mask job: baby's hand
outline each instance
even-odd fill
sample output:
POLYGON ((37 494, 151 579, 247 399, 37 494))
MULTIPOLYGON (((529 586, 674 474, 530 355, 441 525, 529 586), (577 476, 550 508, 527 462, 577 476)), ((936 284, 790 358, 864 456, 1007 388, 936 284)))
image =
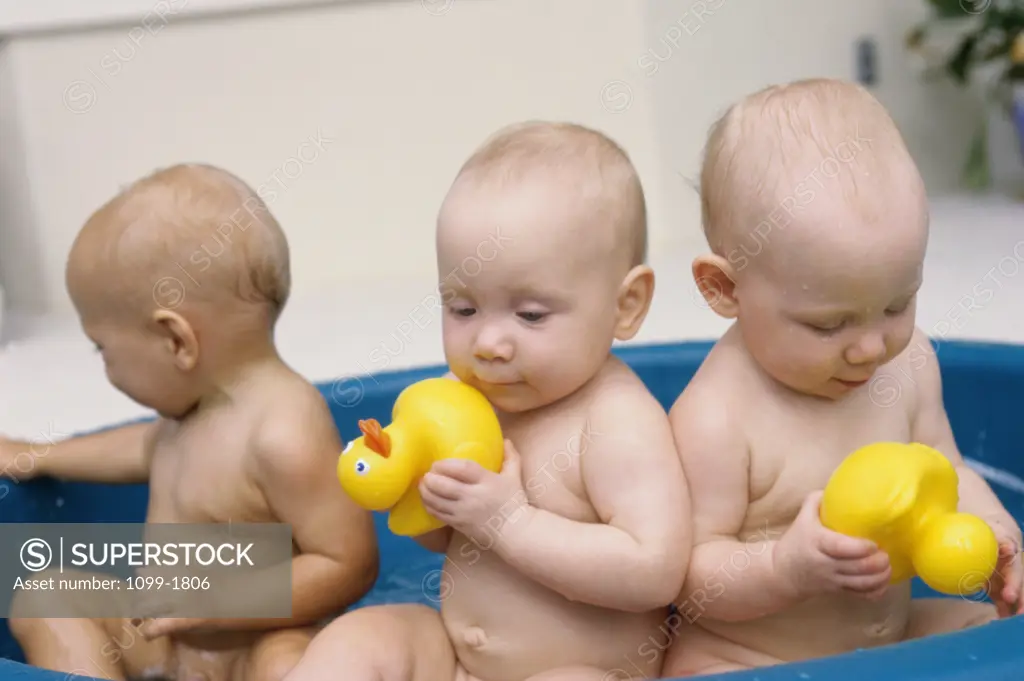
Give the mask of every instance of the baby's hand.
MULTIPOLYGON (((166 586, 163 588, 137 591, 133 607, 140 615, 133 620, 134 625, 146 640, 192 631, 203 624, 205 620, 195 617, 195 614, 211 607, 208 601, 211 595, 198 590, 188 591, 172 590, 166 586)), ((141 568, 135 572, 140 576, 160 576, 156 571, 141 568)))
POLYGON ((32 450, 32 445, 27 442, 13 440, 0 436, 0 478, 5 478, 17 480, 24 480, 32 478, 32 471, 35 467, 35 456, 32 450))
POLYGON ((462 459, 448 459, 436 462, 422 480, 419 488, 425 509, 433 515, 480 545, 488 545, 508 522, 513 522, 527 504, 522 482, 518 453, 509 440, 505 440, 505 453, 503 467, 499 474, 488 471, 475 462, 462 459))
POLYGON ((830 592, 845 591, 859 594, 870 599, 881 597, 887 589, 891 572, 888 556, 871 541, 838 533, 824 527, 820 522, 819 511, 822 492, 818 491, 808 496, 793 524, 778 541, 774 549, 775 567, 785 582, 804 598, 830 592))
POLYGON ((1024 567, 1021 562, 1021 533, 1019 527, 1007 528, 1002 522, 989 522, 997 538, 999 549, 996 568, 988 584, 987 593, 994 604, 1000 617, 1007 617, 1024 613, 1024 598, 1021 598, 1024 587, 1024 567))

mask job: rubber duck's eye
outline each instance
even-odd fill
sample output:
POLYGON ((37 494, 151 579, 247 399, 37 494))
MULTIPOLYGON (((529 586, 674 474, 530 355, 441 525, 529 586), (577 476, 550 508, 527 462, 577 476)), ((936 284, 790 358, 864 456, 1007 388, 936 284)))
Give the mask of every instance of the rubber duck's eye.
POLYGON ((369 465, 362 459, 358 459, 355 465, 355 470, 357 474, 361 475, 365 475, 369 470, 369 465))
POLYGON ((342 454, 348 453, 352 448, 354 444, 354 440, 350 440, 347 444, 343 450, 342 454))

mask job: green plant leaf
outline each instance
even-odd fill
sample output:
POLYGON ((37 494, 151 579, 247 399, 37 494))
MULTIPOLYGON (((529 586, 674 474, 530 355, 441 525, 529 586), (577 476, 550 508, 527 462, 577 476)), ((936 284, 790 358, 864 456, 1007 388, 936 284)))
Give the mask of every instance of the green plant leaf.
MULTIPOLYGON (((966 85, 971 79, 974 68, 982 64, 997 62, 1009 62, 1013 51, 1015 39, 1024 34, 1024 0, 1014 0, 1002 3, 991 0, 978 7, 978 13, 967 12, 971 7, 967 0, 926 0, 933 12, 933 17, 913 27, 904 37, 907 50, 933 58, 937 51, 929 49, 926 43, 931 25, 945 21, 962 24, 959 41, 952 50, 941 50, 947 55, 941 66, 945 75, 958 85, 966 85)), ((1024 79, 1020 72, 1024 67, 1010 67, 1000 78, 1001 82, 1018 82, 1024 79)))
POLYGON ((1013 37, 1006 37, 998 43, 993 45, 982 51, 977 58, 978 62, 983 63, 992 61, 1003 58, 1007 59, 1013 44, 1013 37))
POLYGON ((972 138, 965 164, 962 170, 961 181, 964 187, 973 191, 980 191, 988 189, 992 182, 990 165, 987 152, 987 123, 984 118, 972 138))
POLYGON ((974 54, 978 41, 978 35, 974 34, 966 35, 948 61, 947 60, 946 68, 955 82, 963 85, 967 83, 970 68, 973 60, 974 54))
POLYGON ((928 4, 930 5, 937 16, 941 18, 950 18, 963 17, 966 13, 961 4, 961 0, 928 0, 928 4))
POLYGON ((927 37, 927 25, 921 24, 908 31, 905 37, 905 47, 910 50, 915 50, 921 46, 927 37))

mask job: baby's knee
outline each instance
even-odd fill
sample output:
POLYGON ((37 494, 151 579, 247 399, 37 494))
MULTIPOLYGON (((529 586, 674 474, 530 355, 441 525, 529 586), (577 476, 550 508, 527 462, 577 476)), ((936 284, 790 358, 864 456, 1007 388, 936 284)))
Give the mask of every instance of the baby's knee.
POLYGON ((344 614, 333 621, 318 633, 302 657, 290 672, 286 681, 319 681, 335 677, 339 670, 344 670, 346 679, 426 679, 451 678, 454 673, 455 655, 437 611, 422 605, 396 604, 361 608, 344 614))
MULTIPOLYGON (((44 626, 47 618, 66 617, 70 608, 73 608, 73 603, 69 602, 66 595, 58 591, 48 590, 20 590, 15 593, 11 603, 8 624, 13 636, 20 642, 25 638, 32 636, 39 628, 44 626)), ((43 580, 56 579, 58 574, 47 570, 39 573, 34 579, 43 580)))
POLYGON ((584 666, 573 666, 553 669, 531 677, 526 681, 629 681, 635 677, 621 669, 605 670, 584 666))
POLYGON ((246 681, 283 681, 297 665, 302 656, 303 651, 299 650, 281 651, 265 657, 254 665, 253 673, 246 681))
POLYGON ((295 669, 306 650, 312 637, 312 633, 299 630, 276 633, 261 640, 253 649, 250 655, 249 673, 244 681, 283 681, 295 669))
POLYGON ((11 606, 11 614, 8 620, 8 626, 13 638, 24 648, 26 641, 31 639, 39 629, 42 622, 36 618, 25 617, 22 613, 25 609, 25 605, 18 601, 22 600, 19 593, 14 599, 11 606))
POLYGON ((913 600, 905 637, 909 639, 916 639, 975 627, 999 619, 996 607, 990 603, 977 602, 951 598, 927 598, 913 600))

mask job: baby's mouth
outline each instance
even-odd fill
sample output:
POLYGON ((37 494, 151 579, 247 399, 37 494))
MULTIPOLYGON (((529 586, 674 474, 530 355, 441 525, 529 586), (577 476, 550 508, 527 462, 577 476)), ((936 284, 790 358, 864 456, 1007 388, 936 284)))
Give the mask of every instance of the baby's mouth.
POLYGON ((520 383, 520 381, 493 381, 481 380, 482 383, 489 387, 496 388, 508 388, 516 385, 520 383))

